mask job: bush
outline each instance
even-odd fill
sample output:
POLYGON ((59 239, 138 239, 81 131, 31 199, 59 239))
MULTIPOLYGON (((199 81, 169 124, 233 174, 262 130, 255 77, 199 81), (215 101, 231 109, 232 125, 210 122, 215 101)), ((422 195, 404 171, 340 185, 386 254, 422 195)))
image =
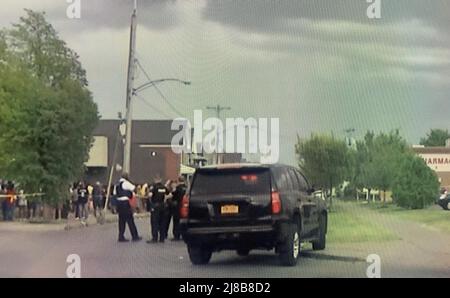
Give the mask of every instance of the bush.
POLYGON ((343 198, 343 192, 341 186, 339 186, 335 188, 335 194, 336 198, 343 198))
POLYGON ((356 190, 357 192, 356 186, 355 188, 354 184, 350 183, 344 189, 344 197, 347 198, 351 199, 355 199, 356 195, 356 190))
POLYGON ((439 182, 436 175, 425 163, 422 158, 419 157, 412 154, 408 154, 403 157, 399 167, 397 176, 392 190, 394 201, 400 207, 411 209, 422 209, 434 203, 439 193, 439 182))

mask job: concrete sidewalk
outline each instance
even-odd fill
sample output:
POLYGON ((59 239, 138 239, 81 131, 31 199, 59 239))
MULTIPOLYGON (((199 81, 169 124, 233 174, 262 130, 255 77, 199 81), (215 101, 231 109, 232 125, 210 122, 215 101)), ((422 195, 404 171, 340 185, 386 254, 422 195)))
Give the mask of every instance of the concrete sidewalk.
MULTIPOLYGON (((88 219, 85 223, 79 220, 76 220, 72 214, 70 214, 68 219, 59 220, 55 220, 48 222, 44 222, 39 220, 27 221, 0 222, 0 231, 26 231, 30 232, 35 231, 55 231, 68 230, 111 223, 114 223, 118 221, 118 215, 107 212, 103 220, 100 216, 98 219, 93 215, 89 215, 88 219)), ((135 214, 135 218, 148 218, 150 214, 146 213, 142 213, 138 214, 135 214)))

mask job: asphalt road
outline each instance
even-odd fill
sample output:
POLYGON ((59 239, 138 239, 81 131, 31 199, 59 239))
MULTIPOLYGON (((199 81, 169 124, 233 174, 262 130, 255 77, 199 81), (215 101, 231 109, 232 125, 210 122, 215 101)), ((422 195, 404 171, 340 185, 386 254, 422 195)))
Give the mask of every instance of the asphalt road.
MULTIPOLYGON (((365 277, 368 264, 365 260, 369 254, 376 253, 381 257, 381 277, 450 277, 450 236, 436 231, 432 231, 413 223, 394 221, 384 218, 383 223, 398 232, 401 240, 382 243, 363 243, 329 244, 326 250, 321 252, 313 252, 308 244, 304 247, 300 261, 296 267, 284 267, 280 266, 274 252, 254 251, 247 257, 239 257, 232 251, 213 254, 210 264, 203 266, 191 266, 184 242, 167 241, 163 244, 148 244, 143 241, 136 243, 117 243, 117 226, 113 223, 66 231, 36 228, 17 229, 0 222, 0 277, 66 277, 66 270, 69 264, 65 261, 69 254, 78 254, 81 259, 81 277, 179 277, 183 278, 204 277, 251 277, 256 278, 279 277, 365 277)), ((148 237, 149 231, 148 218, 137 219, 139 230, 144 239, 148 237)))

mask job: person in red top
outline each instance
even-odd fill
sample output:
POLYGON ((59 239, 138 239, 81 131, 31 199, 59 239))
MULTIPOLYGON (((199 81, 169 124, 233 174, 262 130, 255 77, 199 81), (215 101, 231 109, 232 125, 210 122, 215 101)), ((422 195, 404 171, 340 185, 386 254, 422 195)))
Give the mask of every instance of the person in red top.
POLYGON ((6 185, 3 180, 0 180, 0 198, 2 213, 2 217, 3 221, 6 221, 7 213, 7 203, 6 198, 5 198, 2 196, 6 194, 6 185))
POLYGON ((15 198, 16 197, 15 194, 14 185, 12 182, 8 183, 6 194, 9 196, 6 199, 7 209, 6 216, 6 220, 8 221, 12 221, 14 220, 14 216, 15 198))

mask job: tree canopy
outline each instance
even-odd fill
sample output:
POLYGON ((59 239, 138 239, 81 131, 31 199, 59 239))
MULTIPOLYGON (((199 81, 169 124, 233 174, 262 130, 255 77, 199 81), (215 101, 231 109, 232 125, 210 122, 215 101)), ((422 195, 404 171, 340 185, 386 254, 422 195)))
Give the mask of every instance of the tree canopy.
POLYGON ((369 159, 364 162, 362 166, 366 167, 366 183, 372 188, 376 188, 385 192, 392 188, 400 161, 403 155, 408 149, 406 142, 400 135, 398 131, 393 131, 387 134, 381 133, 372 138, 368 145, 370 153, 369 155, 369 159))
POLYGON ((300 166, 311 181, 317 186, 331 191, 336 186, 347 180, 355 190, 367 188, 370 196, 370 189, 377 189, 385 192, 392 189, 395 202, 400 206, 407 208, 423 208, 435 200, 438 190, 439 182, 433 171, 424 163, 422 159, 413 153, 407 143, 401 136, 398 130, 387 133, 376 134, 370 131, 366 133, 363 140, 357 140, 356 148, 348 148, 345 142, 326 135, 312 135, 309 139, 298 140, 296 151, 300 166))
POLYGON ((446 140, 450 138, 450 134, 448 130, 440 129, 431 129, 429 133, 427 133, 426 137, 421 139, 420 144, 428 147, 432 147, 445 146, 446 140))
POLYGON ((296 152, 298 156, 299 164, 300 168, 304 171, 310 181, 316 186, 332 191, 333 187, 341 184, 344 180, 347 174, 348 165, 349 161, 348 148, 344 141, 335 138, 327 135, 313 135, 309 139, 304 140, 298 139, 298 142, 296 146, 296 152))
POLYGON ((396 204, 404 208, 417 209, 422 209, 432 204, 438 196, 439 192, 439 182, 436 175, 426 164, 423 159, 412 154, 405 154, 399 164, 398 171, 399 175, 397 175, 393 186, 393 196, 396 204))
POLYGON ((67 191, 68 185, 83 174, 84 166, 92 141, 92 132, 98 122, 98 112, 91 93, 87 88, 87 81, 85 72, 81 65, 75 52, 67 47, 65 42, 61 40, 52 25, 47 22, 43 13, 26 10, 26 16, 21 18, 19 23, 14 25, 12 29, 1 32, 0 37, 0 109, 0 176, 9 179, 17 181, 27 191, 42 191, 47 194, 46 199, 52 201, 60 199, 63 192, 67 191))

